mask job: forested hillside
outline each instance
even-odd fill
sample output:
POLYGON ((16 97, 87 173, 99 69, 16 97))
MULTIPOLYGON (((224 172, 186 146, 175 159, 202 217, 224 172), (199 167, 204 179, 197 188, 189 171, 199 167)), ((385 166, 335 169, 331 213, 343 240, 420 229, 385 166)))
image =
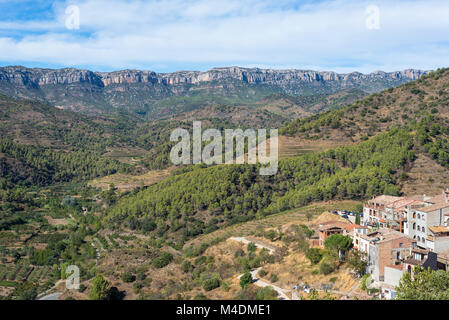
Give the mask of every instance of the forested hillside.
POLYGON ((305 205, 310 202, 333 199, 364 198, 381 193, 398 194, 400 189, 396 184, 397 177, 415 157, 412 135, 405 129, 394 129, 356 146, 338 148, 330 151, 281 160, 278 173, 273 176, 260 176, 256 165, 228 165, 205 168, 200 166, 186 173, 175 175, 138 193, 126 196, 107 212, 106 221, 113 227, 118 227, 125 221, 127 227, 145 232, 155 232, 158 238, 173 238, 185 240, 202 233, 215 230, 218 226, 231 224, 305 205))
POLYGON ((444 127, 448 127, 449 121, 449 69, 438 69, 438 70, 422 77, 418 80, 374 94, 345 107, 325 112, 305 118, 294 120, 285 124, 281 131, 282 134, 299 136, 308 139, 323 139, 351 141, 360 141, 397 125, 406 125, 415 123, 431 115, 435 116, 434 121, 444 127))

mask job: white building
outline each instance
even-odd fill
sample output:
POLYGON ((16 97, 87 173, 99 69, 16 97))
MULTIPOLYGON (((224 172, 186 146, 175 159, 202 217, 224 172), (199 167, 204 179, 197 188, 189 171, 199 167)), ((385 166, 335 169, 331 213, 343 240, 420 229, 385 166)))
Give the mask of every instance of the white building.
POLYGON ((406 220, 404 223, 404 233, 410 237, 416 240, 418 246, 438 253, 447 249, 449 249, 449 230, 447 227, 449 216, 449 190, 447 189, 442 192, 442 194, 426 200, 426 206, 418 207, 411 206, 407 207, 407 214, 406 220))

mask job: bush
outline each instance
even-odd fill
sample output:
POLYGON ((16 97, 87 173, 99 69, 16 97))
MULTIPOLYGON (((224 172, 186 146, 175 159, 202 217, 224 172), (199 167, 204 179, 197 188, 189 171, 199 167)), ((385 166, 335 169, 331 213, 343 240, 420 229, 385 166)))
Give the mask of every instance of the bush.
POLYGON ((127 271, 123 273, 121 277, 122 281, 126 282, 124 283, 129 283, 135 281, 135 276, 130 273, 130 272, 127 271))
POLYGON ((203 282, 203 286, 204 290, 209 291, 219 287, 220 286, 220 282, 219 279, 215 278, 210 278, 212 279, 208 279, 203 282))
POLYGON ((256 295, 256 300, 277 300, 278 294, 272 287, 268 286, 264 287, 257 290, 256 295))
POLYGON ((273 283, 278 281, 278 276, 276 274, 272 274, 270 278, 270 282, 273 283))
POLYGON ((111 297, 111 287, 109 283, 106 279, 104 279, 102 275, 98 275, 93 278, 92 283, 91 289, 88 296, 89 300, 109 300, 111 297))
POLYGON ((183 262, 181 266, 181 268, 184 273, 188 273, 192 271, 193 270, 193 266, 191 262, 187 260, 183 261, 183 262))
POLYGON ((251 242, 249 244, 248 242, 247 248, 248 252, 255 252, 257 248, 255 244, 256 243, 251 242))
POLYGON ((267 271, 266 271, 263 269, 262 269, 258 272, 258 276, 263 277, 267 275, 267 271))
POLYGON ((321 249, 317 248, 309 248, 306 252, 306 258, 310 260, 311 264, 316 265, 314 264, 318 264, 321 260, 323 256, 323 253, 321 249))
POLYGON ((366 274, 362 276, 361 281, 361 289, 363 290, 367 290, 367 286, 368 286, 367 282, 368 278, 370 278, 371 275, 370 274, 366 274))
POLYGON ((264 237, 272 241, 274 241, 278 235, 276 231, 274 230, 271 230, 267 231, 264 235, 264 237))
POLYGON ((168 265, 173 259, 173 255, 167 252, 163 252, 159 257, 153 260, 152 265, 156 268, 162 268, 168 265))
POLYGON ((137 280, 141 281, 145 280, 146 276, 147 275, 143 272, 138 272, 137 275, 137 280))
POLYGON ((326 262, 322 262, 320 265, 319 270, 323 275, 327 275, 333 272, 334 271, 334 267, 330 264, 326 262))
POLYGON ((251 275, 250 271, 246 271, 242 276, 240 279, 240 286, 244 289, 249 285, 252 283, 253 279, 251 275))
POLYGON ((79 287, 78 291, 82 293, 83 292, 85 291, 87 287, 83 284, 80 284, 79 287))

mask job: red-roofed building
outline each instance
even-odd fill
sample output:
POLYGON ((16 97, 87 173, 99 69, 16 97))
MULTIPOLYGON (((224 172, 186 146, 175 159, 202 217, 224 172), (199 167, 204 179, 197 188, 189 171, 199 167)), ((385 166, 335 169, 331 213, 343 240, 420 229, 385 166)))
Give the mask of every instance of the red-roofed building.
POLYGON ((324 248, 324 243, 326 239, 330 236, 334 234, 343 234, 345 231, 346 226, 350 224, 349 223, 338 221, 328 221, 320 224, 319 227, 318 231, 319 237, 319 245, 324 248))

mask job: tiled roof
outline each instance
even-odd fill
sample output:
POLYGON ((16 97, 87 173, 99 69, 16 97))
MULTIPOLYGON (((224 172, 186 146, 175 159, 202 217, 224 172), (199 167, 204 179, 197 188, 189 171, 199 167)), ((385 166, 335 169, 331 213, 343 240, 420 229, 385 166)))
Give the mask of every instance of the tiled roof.
POLYGON ((356 224, 350 224, 348 225, 344 228, 348 231, 351 231, 355 229, 367 229, 367 227, 356 224))
POLYGON ((424 207, 418 210, 420 211, 428 213, 445 208, 449 207, 449 203, 443 202, 441 203, 436 203, 432 205, 424 207))
POLYGON ((404 207, 407 205, 412 205, 417 206, 415 205, 420 205, 424 206, 426 203, 426 202, 409 198, 404 198, 397 200, 387 205, 387 207, 395 209, 399 209, 404 207))
POLYGON ((403 270, 403 265, 387 265, 386 267, 394 268, 399 270, 403 270))
POLYGON ((427 228, 433 233, 444 233, 449 232, 449 228, 439 225, 441 226, 431 226, 427 228))
POLYGON ((402 197, 393 196, 387 195, 382 195, 370 200, 369 202, 374 203, 378 203, 386 205, 398 200, 405 199, 402 197))
POLYGON ((338 228, 343 229, 350 223, 347 223, 339 221, 326 221, 328 222, 324 222, 319 225, 319 230, 324 231, 324 230, 328 230, 334 228, 338 228))

